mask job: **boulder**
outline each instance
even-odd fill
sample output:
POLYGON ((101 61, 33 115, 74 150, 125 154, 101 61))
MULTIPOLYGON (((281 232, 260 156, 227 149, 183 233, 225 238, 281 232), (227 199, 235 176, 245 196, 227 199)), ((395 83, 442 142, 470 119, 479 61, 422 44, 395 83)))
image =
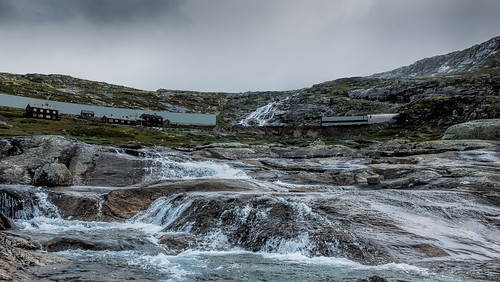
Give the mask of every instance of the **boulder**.
POLYGON ((370 175, 372 176, 367 176, 367 183, 370 185, 375 185, 380 184, 380 176, 378 175, 370 175))
POLYGON ((35 170, 47 164, 54 163, 60 163, 68 165, 75 152, 75 148, 82 143, 73 139, 57 136, 22 136, 20 137, 13 137, 2 139, 0 143, 0 183, 17 184, 21 184, 28 185, 33 183, 32 177, 35 173, 35 170))
POLYGON ((477 120, 454 125, 450 127, 446 130, 444 134, 443 139, 454 139, 458 140, 465 139, 497 140, 500 140, 500 119, 486 119, 484 120, 477 120))
POLYGON ((13 148, 12 144, 7 140, 6 139, 2 139, 1 141, 0 139, 0 158, 8 155, 10 150, 13 148))
POLYGON ((68 168, 64 164, 58 163, 53 163, 51 164, 47 164, 37 169, 35 173, 33 181, 34 185, 49 186, 49 187, 58 186, 67 186, 72 185, 73 180, 72 179, 72 175, 68 168))
POLYGON ((10 125, 3 121, 0 121, 0 129, 8 129, 12 128, 12 125, 10 125))
POLYGON ((0 213, 0 230, 4 230, 11 229, 15 228, 15 224, 11 219, 7 217, 2 213, 0 213))

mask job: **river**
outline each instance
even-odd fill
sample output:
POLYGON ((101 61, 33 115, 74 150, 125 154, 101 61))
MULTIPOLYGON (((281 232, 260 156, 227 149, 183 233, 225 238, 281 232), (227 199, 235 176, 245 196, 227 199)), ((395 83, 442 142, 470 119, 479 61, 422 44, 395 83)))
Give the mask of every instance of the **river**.
MULTIPOLYGON (((228 156, 214 158, 217 152, 229 153, 232 149, 211 149, 188 153, 159 148, 130 150, 93 146, 97 150, 138 166, 145 164, 143 178, 139 184, 121 188, 120 197, 126 200, 129 195, 146 195, 147 191, 171 191, 162 196, 155 196, 147 208, 124 220, 113 220, 110 216, 113 187, 89 186, 72 186, 62 190, 26 185, 0 185, 2 212, 14 218, 18 229, 13 232, 34 238, 45 252, 69 259, 63 262, 32 268, 37 277, 47 280, 122 281, 354 281, 360 277, 377 275, 392 281, 494 281, 499 277, 500 245, 500 231, 496 223, 500 217, 500 208, 464 190, 473 178, 461 179, 462 189, 443 189, 443 185, 454 178, 439 176, 436 171, 471 168, 497 174, 500 157, 497 151, 477 150, 419 157, 416 171, 433 169, 434 177, 419 188, 391 189, 374 189, 362 184, 343 185, 323 183, 317 179, 327 173, 335 175, 368 171, 374 165, 362 158, 330 157, 297 159, 286 159, 285 155, 295 151, 284 149, 274 149, 283 156, 277 159, 269 150, 258 154, 258 149, 238 149, 238 160, 230 160, 228 156), (75 219, 53 201, 64 194, 98 200, 98 211, 87 210, 83 216, 93 220, 75 219), (31 197, 22 199, 24 210, 15 210, 19 203, 9 196, 16 193, 30 193, 31 197), (293 170, 279 165, 294 164, 293 170), (221 188, 224 184, 238 189, 221 188)), ((404 163, 413 159, 389 159, 404 163)), ((410 168, 408 164, 398 164, 398 168, 410 168)), ((128 202, 119 202, 134 204, 133 198, 128 202)))

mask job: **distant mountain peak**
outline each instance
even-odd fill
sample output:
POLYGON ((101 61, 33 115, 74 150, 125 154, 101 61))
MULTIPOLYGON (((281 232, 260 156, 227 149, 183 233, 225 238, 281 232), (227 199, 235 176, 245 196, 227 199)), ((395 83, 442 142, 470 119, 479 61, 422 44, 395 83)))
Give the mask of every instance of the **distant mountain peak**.
POLYGON ((415 78, 430 77, 468 72, 478 72, 488 70, 500 69, 500 35, 487 41, 463 50, 423 59, 418 61, 413 64, 390 71, 375 74, 369 77, 376 78, 415 78))

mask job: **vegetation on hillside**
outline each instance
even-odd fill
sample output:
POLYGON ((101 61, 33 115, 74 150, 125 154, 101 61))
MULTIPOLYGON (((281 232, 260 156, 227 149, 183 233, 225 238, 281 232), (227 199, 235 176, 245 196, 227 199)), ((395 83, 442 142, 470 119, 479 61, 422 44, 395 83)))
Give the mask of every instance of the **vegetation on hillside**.
MULTIPOLYGON (((39 135, 59 135, 73 137, 90 144, 124 146, 157 146, 187 148, 206 146, 217 143, 235 143, 244 146, 250 145, 261 146, 295 146, 299 147, 308 146, 319 138, 316 137, 268 136, 257 133, 231 133, 214 131, 213 128, 191 127, 169 127, 162 130, 133 126, 106 124, 97 119, 86 119, 75 116, 61 114, 61 120, 57 121, 41 120, 22 117, 24 110, 5 107, 0 107, 0 137, 39 135)), ((370 143, 395 138, 408 138, 412 140, 431 140, 439 137, 434 135, 418 134, 409 130, 390 126, 375 127, 362 132, 354 134, 347 139, 342 136, 320 138, 327 145, 343 145, 351 147, 361 147, 370 143)))

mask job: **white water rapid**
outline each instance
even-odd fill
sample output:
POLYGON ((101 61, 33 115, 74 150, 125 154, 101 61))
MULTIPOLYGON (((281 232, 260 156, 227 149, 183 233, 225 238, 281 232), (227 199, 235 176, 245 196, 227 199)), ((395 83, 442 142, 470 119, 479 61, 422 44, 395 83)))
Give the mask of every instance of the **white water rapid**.
POLYGON ((235 179, 245 179, 249 178, 245 172, 226 163, 213 161, 196 161, 183 155, 169 151, 148 151, 143 154, 143 156, 152 163, 147 169, 145 180, 147 182, 162 180, 185 179, 212 178, 235 179))

